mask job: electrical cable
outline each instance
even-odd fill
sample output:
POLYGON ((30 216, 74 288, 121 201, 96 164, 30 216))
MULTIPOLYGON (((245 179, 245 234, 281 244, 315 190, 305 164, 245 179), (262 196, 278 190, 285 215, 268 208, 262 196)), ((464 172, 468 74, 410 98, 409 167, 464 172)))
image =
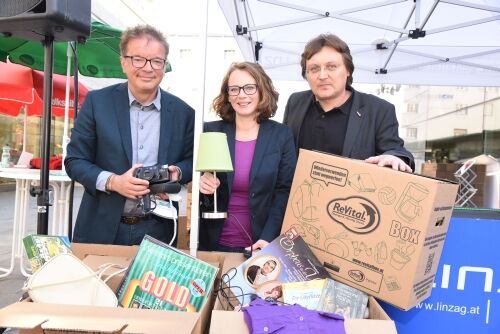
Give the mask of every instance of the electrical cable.
POLYGON ((250 246, 249 244, 250 250, 248 251, 245 250, 243 253, 246 259, 252 257, 252 250, 253 240, 252 238, 245 229, 240 222, 237 217, 233 214, 229 213, 228 216, 229 217, 233 219, 244 233, 250 242, 250 246))

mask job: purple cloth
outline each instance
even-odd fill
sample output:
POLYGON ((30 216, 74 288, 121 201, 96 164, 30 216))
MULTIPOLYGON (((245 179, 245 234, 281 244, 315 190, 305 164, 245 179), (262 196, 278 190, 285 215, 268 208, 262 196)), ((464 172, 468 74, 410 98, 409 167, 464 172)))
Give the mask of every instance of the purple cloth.
POLYGON ((315 334, 319 333, 326 334, 346 334, 344 326, 344 320, 342 316, 332 313, 309 310, 297 304, 293 305, 278 305, 269 303, 261 299, 257 299, 251 302, 249 306, 243 308, 244 316, 245 321, 251 334, 257 334, 284 333, 291 334, 315 334))
POLYGON ((228 217, 225 221, 219 240, 220 245, 232 247, 248 247, 253 243, 252 238, 252 232, 249 209, 249 198, 248 194, 249 188, 249 178, 256 142, 256 140, 248 141, 241 141, 235 140, 234 177, 228 207, 228 217), (239 221, 235 221, 234 216, 239 221))

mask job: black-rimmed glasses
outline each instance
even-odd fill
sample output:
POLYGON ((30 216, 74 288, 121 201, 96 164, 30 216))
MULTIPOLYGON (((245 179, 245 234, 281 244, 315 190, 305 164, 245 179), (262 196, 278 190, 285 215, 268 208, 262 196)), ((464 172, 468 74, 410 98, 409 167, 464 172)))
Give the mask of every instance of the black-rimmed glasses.
POLYGON ((239 95, 240 91, 243 90, 245 94, 250 95, 254 95, 257 91, 257 84, 247 84, 243 86, 229 86, 227 87, 227 91, 228 95, 232 96, 236 96, 239 95))
POLYGON ((147 59, 147 58, 139 56, 124 56, 124 58, 128 58, 132 60, 131 61, 132 65, 136 68, 142 68, 146 66, 147 62, 150 62, 151 67, 156 70, 160 70, 163 69, 166 63, 166 59, 158 58, 147 59))

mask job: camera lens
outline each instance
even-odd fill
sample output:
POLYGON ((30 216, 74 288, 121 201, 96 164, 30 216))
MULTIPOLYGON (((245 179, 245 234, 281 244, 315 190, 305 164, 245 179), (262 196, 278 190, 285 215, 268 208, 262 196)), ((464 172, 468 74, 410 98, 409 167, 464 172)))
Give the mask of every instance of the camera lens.
POLYGON ((144 169, 143 172, 143 178, 147 180, 150 180, 153 176, 154 175, 152 170, 150 169, 144 169))

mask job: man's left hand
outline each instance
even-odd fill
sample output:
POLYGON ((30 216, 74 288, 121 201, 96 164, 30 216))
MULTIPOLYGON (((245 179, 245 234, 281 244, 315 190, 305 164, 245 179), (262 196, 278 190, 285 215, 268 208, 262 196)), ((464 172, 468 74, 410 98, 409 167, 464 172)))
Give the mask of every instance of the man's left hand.
POLYGON ((170 179, 170 181, 180 181, 182 173, 181 174, 180 168, 174 165, 169 165, 168 167, 170 179))
MULTIPOLYGON (((170 181, 180 181, 181 175, 180 170, 177 166, 171 165, 169 165, 168 168, 169 173, 169 177, 170 181)), ((168 194, 164 193, 160 193, 156 195, 163 200, 168 200, 169 198, 168 194)))
POLYGON ((403 160, 396 156, 392 155, 380 155, 378 156, 373 156, 366 159, 365 158, 365 162, 376 164, 383 167, 387 166, 388 167, 392 167, 392 169, 410 173, 412 173, 412 171, 411 167, 406 164, 403 160))

